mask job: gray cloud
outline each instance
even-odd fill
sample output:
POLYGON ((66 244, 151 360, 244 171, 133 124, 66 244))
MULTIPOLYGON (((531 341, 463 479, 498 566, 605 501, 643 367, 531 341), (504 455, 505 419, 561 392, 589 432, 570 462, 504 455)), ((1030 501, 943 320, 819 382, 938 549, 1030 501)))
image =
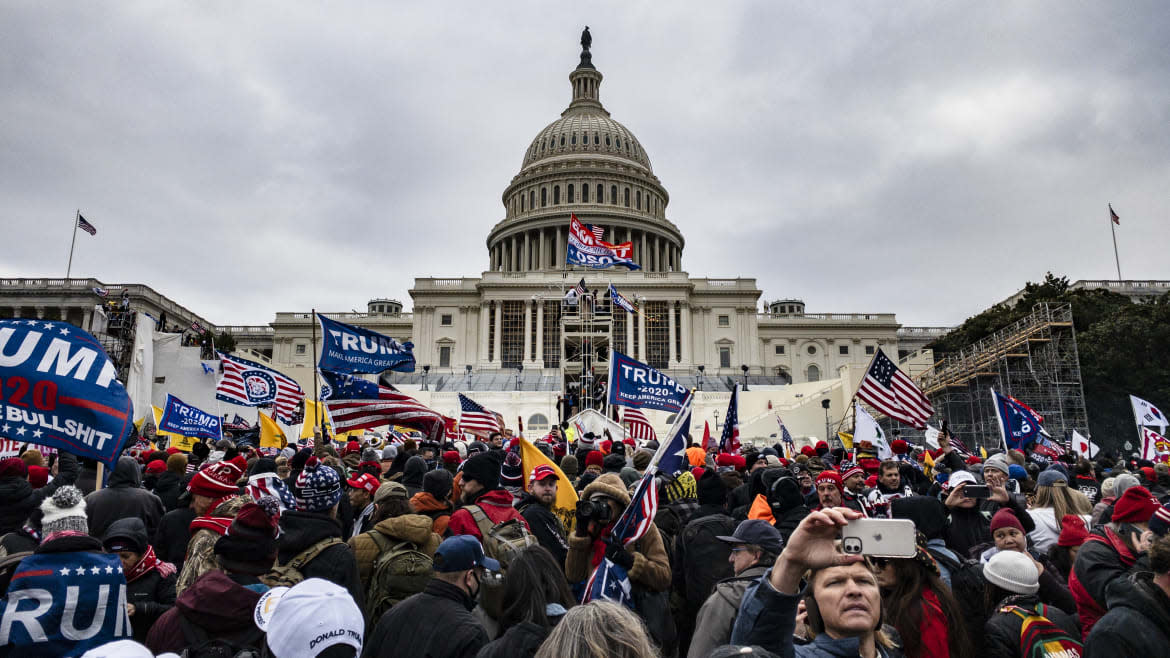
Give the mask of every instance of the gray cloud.
POLYGON ((143 281, 219 323, 266 323, 280 310, 361 308, 372 296, 406 297, 414 276, 477 275, 487 264, 484 238, 503 213, 499 195, 519 167, 524 147, 567 103, 580 26, 590 24, 606 107, 637 134, 672 197, 667 212, 689 238, 683 266, 695 276, 755 276, 766 297, 802 296, 812 311, 894 311, 905 324, 953 324, 1051 270, 1081 279, 1114 276, 1104 204, 1111 201, 1123 218, 1119 233, 1125 277, 1170 278, 1165 259, 1170 110, 1170 63, 1163 43, 1170 19, 1158 2, 1084 6, 1053 2, 946 5, 909 2, 896 5, 763 3, 577 3, 571 11, 536 2, 430 7, 404 5, 249 3, 245 5, 130 3, 78 6, 9 3, 0 31, 0 197, 0 276, 60 276, 66 261, 71 217, 78 206, 100 229, 96 239, 81 235, 73 273, 112 282, 143 281))

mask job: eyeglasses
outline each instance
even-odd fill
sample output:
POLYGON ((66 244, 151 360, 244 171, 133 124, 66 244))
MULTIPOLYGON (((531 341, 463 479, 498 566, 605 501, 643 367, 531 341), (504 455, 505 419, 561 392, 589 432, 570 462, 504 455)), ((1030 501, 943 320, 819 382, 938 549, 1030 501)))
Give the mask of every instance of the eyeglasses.
POLYGON ((890 559, 886 558, 869 558, 875 568, 879 569, 883 569, 890 563, 890 559))
POLYGON ((730 552, 734 553, 748 550, 747 547, 743 546, 738 546, 730 549, 730 552))

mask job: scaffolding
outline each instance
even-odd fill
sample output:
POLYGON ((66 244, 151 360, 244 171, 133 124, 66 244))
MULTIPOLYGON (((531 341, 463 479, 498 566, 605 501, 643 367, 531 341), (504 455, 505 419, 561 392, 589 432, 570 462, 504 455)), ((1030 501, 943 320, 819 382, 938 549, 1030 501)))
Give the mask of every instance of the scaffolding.
POLYGON ((1044 427, 1054 439, 1068 446, 1074 430, 1088 437, 1088 424, 1071 305, 1042 303, 1034 306, 1031 314, 985 338, 950 354, 916 377, 918 385, 931 400, 937 418, 948 420, 950 429, 971 447, 981 446, 991 448, 1001 445, 1000 433, 990 389, 1015 398, 1033 409, 1044 418, 1044 427))
POLYGON ((575 304, 562 303, 560 309, 560 325, 564 348, 561 366, 564 379, 564 391, 579 399, 579 409, 596 408, 605 401, 604 385, 608 377, 612 324, 612 307, 610 301, 590 292, 578 298, 575 304))

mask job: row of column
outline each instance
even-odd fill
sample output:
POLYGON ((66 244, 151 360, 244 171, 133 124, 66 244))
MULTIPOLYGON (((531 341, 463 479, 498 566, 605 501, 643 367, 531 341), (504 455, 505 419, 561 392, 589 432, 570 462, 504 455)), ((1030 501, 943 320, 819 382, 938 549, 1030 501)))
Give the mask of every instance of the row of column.
POLYGON ((81 316, 81 327, 88 330, 91 320, 93 312, 92 306, 80 307, 70 307, 22 306, 11 306, 11 318, 45 319, 51 309, 56 311, 58 320, 69 322, 71 315, 75 312, 79 312, 81 316), (29 308, 33 309, 33 314, 29 315, 22 314, 24 310, 29 308))
MULTIPOLYGON (((567 227, 536 229, 514 233, 498 241, 490 253, 490 267, 491 271, 519 272, 560 269, 564 265, 567 236, 567 227)), ((660 235, 640 230, 621 227, 605 227, 605 241, 616 244, 632 242, 634 260, 646 271, 661 272, 681 270, 681 248, 660 235)))

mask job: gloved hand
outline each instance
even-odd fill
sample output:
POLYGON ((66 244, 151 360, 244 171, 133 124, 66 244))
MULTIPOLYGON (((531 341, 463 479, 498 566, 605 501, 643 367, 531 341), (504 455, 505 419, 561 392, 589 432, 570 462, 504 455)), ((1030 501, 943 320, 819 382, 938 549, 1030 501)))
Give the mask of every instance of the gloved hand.
POLYGON ((611 537, 604 540, 607 546, 605 556, 611 561, 627 570, 631 569, 634 564, 635 560, 633 553, 629 552, 621 543, 611 537))

